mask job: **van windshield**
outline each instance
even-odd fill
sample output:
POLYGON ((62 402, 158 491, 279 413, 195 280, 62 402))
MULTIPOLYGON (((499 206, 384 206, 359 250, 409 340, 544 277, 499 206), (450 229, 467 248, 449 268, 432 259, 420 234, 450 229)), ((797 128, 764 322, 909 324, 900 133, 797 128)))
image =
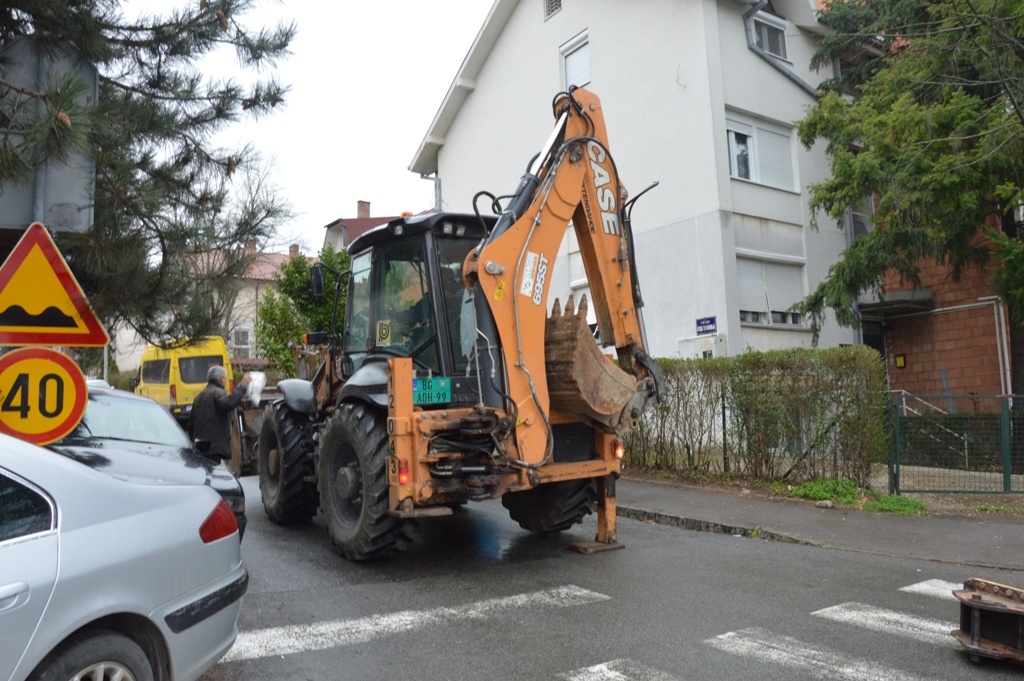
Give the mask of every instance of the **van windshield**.
POLYGON ((198 384, 207 382, 207 376, 209 368, 215 365, 223 365, 223 358, 217 355, 205 355, 207 356, 183 357, 179 358, 179 364, 180 378, 183 383, 191 383, 198 384))

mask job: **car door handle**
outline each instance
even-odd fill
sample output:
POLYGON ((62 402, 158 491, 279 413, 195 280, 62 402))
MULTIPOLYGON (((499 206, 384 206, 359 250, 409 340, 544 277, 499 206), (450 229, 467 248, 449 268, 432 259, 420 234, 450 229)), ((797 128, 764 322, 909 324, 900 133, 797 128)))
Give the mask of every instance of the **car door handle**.
POLYGON ((12 608, 26 599, 18 599, 23 594, 27 594, 29 590, 29 585, 25 582, 17 582, 0 586, 0 612, 12 608))

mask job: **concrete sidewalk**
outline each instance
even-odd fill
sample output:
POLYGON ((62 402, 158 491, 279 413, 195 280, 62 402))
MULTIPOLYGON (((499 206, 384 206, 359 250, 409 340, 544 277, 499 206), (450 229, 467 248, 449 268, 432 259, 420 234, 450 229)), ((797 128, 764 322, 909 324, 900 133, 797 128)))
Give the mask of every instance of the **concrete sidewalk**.
POLYGON ((687 529, 753 536, 825 547, 979 567, 1024 571, 1024 518, 980 518, 936 515, 902 516, 886 513, 875 513, 843 508, 823 509, 801 500, 770 499, 754 494, 742 494, 697 487, 646 481, 624 477, 617 482, 618 516, 680 526, 687 529))

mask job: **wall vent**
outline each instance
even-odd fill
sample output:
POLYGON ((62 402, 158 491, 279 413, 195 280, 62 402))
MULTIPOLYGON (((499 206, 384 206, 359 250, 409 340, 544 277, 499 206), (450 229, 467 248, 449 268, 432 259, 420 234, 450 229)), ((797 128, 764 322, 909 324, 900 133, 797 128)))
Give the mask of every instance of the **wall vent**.
POLYGON ((545 17, 545 21, 560 10, 562 6, 561 0, 545 0, 544 5, 545 17))

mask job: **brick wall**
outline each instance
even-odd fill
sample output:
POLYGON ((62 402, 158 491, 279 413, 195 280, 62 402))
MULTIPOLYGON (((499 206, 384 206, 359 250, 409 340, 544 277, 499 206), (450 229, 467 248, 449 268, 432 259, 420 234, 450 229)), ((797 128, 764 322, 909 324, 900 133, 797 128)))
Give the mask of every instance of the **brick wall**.
MULTIPOLYGON (((952 282, 946 266, 927 261, 922 267, 921 286, 931 288, 935 309, 929 313, 888 319, 885 329, 886 359, 890 390, 904 390, 916 394, 973 394, 994 395, 1003 393, 999 358, 995 306, 978 299, 994 295, 988 274, 984 269, 976 268, 965 273, 957 283, 952 282), (897 368, 896 355, 904 355, 905 367, 897 368)), ((884 287, 889 291, 912 288, 890 278, 884 287)))

